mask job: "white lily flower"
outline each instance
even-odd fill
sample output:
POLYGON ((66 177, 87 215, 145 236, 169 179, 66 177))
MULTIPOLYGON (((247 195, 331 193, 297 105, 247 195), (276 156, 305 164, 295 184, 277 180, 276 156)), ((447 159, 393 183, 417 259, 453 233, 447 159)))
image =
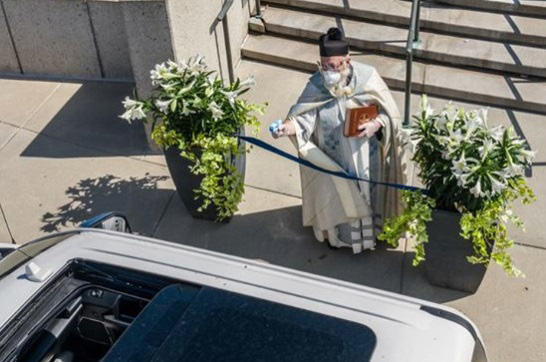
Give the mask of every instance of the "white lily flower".
POLYGON ((240 87, 250 87, 255 85, 256 83, 254 77, 251 75, 244 80, 240 83, 240 87))
POLYGON ((133 108, 134 107, 138 105, 140 103, 137 101, 132 99, 127 96, 126 97, 122 102, 123 105, 125 109, 133 108))
POLYGON ((467 141, 473 133, 479 128, 483 126, 483 122, 481 118, 479 116, 478 117, 476 112, 471 112, 471 117, 467 119, 466 128, 467 126, 465 138, 467 141))
POLYGON ((492 191, 493 195, 499 193, 501 193, 503 189, 504 189, 506 185, 503 182, 499 181, 494 177, 490 175, 488 175, 489 178, 491 182, 492 191))
POLYGON ((479 112, 480 113, 480 117, 483 122, 483 125, 486 126, 487 126, 487 122, 488 116, 489 107, 485 107, 487 108, 481 108, 479 112))
POLYGON ((443 146, 448 146, 450 143, 450 137, 446 136, 435 136, 436 140, 443 146))
POLYGON ((508 176, 509 177, 518 176, 522 175, 524 171, 524 167, 522 165, 514 164, 513 163, 509 165, 503 170, 508 176))
POLYGON ((491 173, 497 176, 498 176, 502 183, 506 185, 506 180, 511 176, 507 170, 502 170, 500 171, 494 171, 491 173))
POLYGON ((479 178, 477 182, 475 185, 475 186, 470 189, 471 194, 475 196, 476 197, 481 197, 485 196, 485 194, 482 190, 481 184, 481 180, 479 178))
POLYGON ((121 115, 119 117, 126 120, 130 123, 133 119, 134 120, 144 119, 146 116, 142 108, 142 104, 138 106, 129 108, 121 115))
POLYGON ((446 120, 450 122, 454 122, 456 119, 458 114, 458 110, 456 109, 452 103, 452 101, 448 101, 450 102, 445 106, 443 111, 442 114, 444 116, 446 120))
POLYGON ((425 110, 425 118, 427 119, 431 117, 434 113, 434 109, 429 105, 428 104, 425 110))
POLYGON ((512 140, 512 143, 516 145, 523 145, 527 142, 524 140, 519 138, 519 136, 515 136, 512 140))
POLYGON ((451 143, 455 145, 457 145, 461 143, 465 138, 462 134, 461 130, 459 129, 458 129, 454 132, 450 132, 449 136, 450 142, 451 143))
POLYGON ((159 100, 159 99, 155 101, 155 104, 161 112, 167 114, 169 109, 169 106, 172 101, 173 100, 159 100))
POLYGON ((428 98, 426 94, 423 94, 421 100, 421 111, 424 111, 425 113, 425 118, 428 118, 434 114, 434 110, 428 103, 428 98))
POLYGON ((411 152, 411 153, 415 153, 417 145, 420 141, 419 139, 415 140, 412 139, 413 132, 412 130, 408 128, 409 129, 402 129, 401 132, 401 138, 403 146, 404 149, 411 152))
POLYGON ((204 59, 205 57, 199 54, 198 53, 194 60, 194 64, 204 64, 204 59))
POLYGON ((446 130, 446 125, 449 120, 445 114, 441 114, 440 117, 437 117, 436 116, 434 125, 437 130, 441 131, 446 130))
POLYGON ((176 70, 179 68, 179 64, 174 61, 173 61, 169 59, 167 62, 168 67, 169 71, 176 70))
POLYGON ((471 175, 471 173, 464 173, 466 174, 455 175, 455 176, 457 180, 457 185, 460 187, 466 187, 468 180, 471 175))
POLYGON ((160 84, 160 85, 166 92, 170 92, 171 91, 175 88, 173 84, 160 84))
POLYGON ((160 64, 156 64, 154 69, 150 71, 151 76, 150 77, 152 81, 152 84, 157 84, 159 80, 163 79, 164 74, 168 72, 168 70, 164 62, 160 64))
POLYGON ((495 148, 495 144, 489 139, 488 139, 483 142, 483 146, 479 147, 478 150, 483 161, 488 154, 495 148))
POLYGON ((523 149, 519 151, 519 155, 521 155, 526 163, 531 163, 532 159, 535 157, 537 152, 535 151, 523 149))
POLYGON ((469 171, 469 167, 467 165, 467 161, 463 152, 458 160, 453 160, 451 169, 456 176, 460 176, 465 173, 469 171))
POLYGON ((509 127, 508 130, 508 135, 510 139, 512 139, 518 136, 517 135, 517 134, 514 128, 513 127, 509 127))
POLYGON ((454 150, 450 148, 447 148, 442 151, 441 156, 444 160, 450 160, 451 158, 451 156, 454 150))
POLYGON ((221 91, 221 93, 225 95, 227 98, 229 102, 232 107, 235 105, 235 100, 239 93, 235 91, 233 92, 221 91))
POLYGON ((117 117, 124 119, 130 123, 132 119, 131 117, 132 113, 132 110, 127 110, 122 114, 117 117))
POLYGON ((204 57, 199 54, 198 55, 189 59, 187 67, 191 70, 192 74, 196 74, 197 73, 206 70, 207 67, 204 61, 204 57))
POLYGON ((492 138, 499 142, 503 140, 502 139, 504 133, 504 129, 503 127, 499 125, 490 130, 490 134, 492 138))
POLYGON ((126 120, 130 122, 133 120, 144 119, 146 116, 143 110, 143 103, 132 99, 127 96, 122 103, 126 111, 121 115, 119 117, 126 120))
POLYGON ((191 114, 197 113, 194 111, 189 109, 188 104, 188 102, 183 102, 181 114, 182 112, 182 115, 187 116, 191 114))
POLYGON ((179 96, 184 94, 191 90, 194 86, 196 82, 194 79, 189 85, 179 90, 177 94, 179 95, 179 96))
POLYGON ((184 70, 188 68, 188 61, 186 60, 182 60, 184 61, 179 62, 179 68, 182 70, 184 70))
POLYGON ((212 113, 213 119, 216 120, 220 119, 223 115, 224 113, 219 107, 216 103, 215 101, 214 101, 210 103, 208 108, 212 113))
POLYGON ((511 209, 507 209, 499 215, 499 218, 505 223, 506 223, 510 220, 513 219, 513 213, 511 209))

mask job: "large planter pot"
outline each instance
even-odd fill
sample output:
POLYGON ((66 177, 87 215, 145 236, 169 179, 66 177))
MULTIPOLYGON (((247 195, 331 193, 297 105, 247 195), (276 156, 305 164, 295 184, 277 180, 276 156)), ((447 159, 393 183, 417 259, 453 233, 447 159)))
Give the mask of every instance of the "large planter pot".
POLYGON ((473 251, 471 242, 461 237, 460 221, 461 217, 461 213, 439 210, 434 210, 432 214, 432 220, 427 225, 427 230, 429 237, 428 243, 424 243, 426 256, 425 268, 428 279, 431 284, 436 286, 464 291, 472 293, 476 292, 484 277, 486 270, 486 266, 479 264, 470 264, 465 257, 473 255, 473 251))
MULTIPOLYGON (((170 147, 164 151, 166 161, 170 173, 178 194, 189 213, 195 218, 216 221, 218 214, 215 205, 211 204, 206 210, 199 212, 198 209, 203 204, 200 198, 196 200, 194 190, 199 188, 203 177, 202 175, 195 175, 191 173, 190 168, 194 163, 188 160, 180 155, 181 151, 176 147, 170 147)), ((246 157, 244 155, 238 156, 229 155, 226 157, 231 157, 231 161, 236 167, 237 171, 241 174, 244 182, 246 163, 246 157)), ((200 157, 201 153, 200 149, 197 148, 193 150, 196 156, 200 157)), ((239 147, 244 150, 245 144, 240 140, 239 147)), ((231 218, 225 218, 221 222, 229 222, 231 218)))

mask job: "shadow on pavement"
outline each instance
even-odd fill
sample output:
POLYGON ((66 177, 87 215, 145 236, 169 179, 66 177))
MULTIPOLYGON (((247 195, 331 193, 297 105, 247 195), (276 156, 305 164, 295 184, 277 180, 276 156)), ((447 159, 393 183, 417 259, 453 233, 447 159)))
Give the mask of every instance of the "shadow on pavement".
POLYGON ((441 303, 464 297, 468 294, 430 286, 421 268, 415 268, 410 264, 414 253, 405 253, 400 249, 392 249, 380 242, 374 251, 369 250, 355 256, 350 249, 330 249, 326 243, 317 242, 311 229, 302 227, 301 220, 301 205, 263 211, 238 214, 227 224, 211 222, 192 218, 173 190, 158 188, 168 176, 152 176, 147 173, 145 177, 124 179, 113 175, 84 179, 65 191, 69 201, 52 212, 42 214, 42 232, 53 232, 76 227, 85 219, 106 211, 120 211, 127 215, 133 229, 140 234, 151 235, 156 238, 250 259, 259 259, 272 264, 397 293, 401 293, 441 303))
MULTIPOLYGON (((132 97, 134 84, 128 83, 109 83, 87 82, 82 84, 74 94, 68 99, 47 123, 47 116, 42 116, 41 112, 54 112, 55 102, 63 102, 60 95, 58 96, 60 100, 46 103, 45 108, 52 107, 53 109, 40 111, 36 120, 28 125, 32 130, 39 131, 41 135, 52 137, 96 151, 90 156, 103 157, 112 155, 121 156, 135 156, 158 153, 149 148, 144 126, 141 121, 134 121, 130 123, 118 117, 124 112, 122 101, 127 96, 132 97)), ((46 149, 36 146, 33 141, 23 152, 21 156, 28 157, 65 158, 90 157, 88 150, 84 154, 75 149, 73 153, 66 154, 60 154, 53 149, 46 149)))
POLYGON ((418 297, 420 293, 423 298, 441 303, 466 296, 468 294, 429 286, 423 273, 418 270, 409 270, 413 253, 404 254, 401 250, 390 249, 383 243, 379 243, 375 251, 367 251, 355 255, 347 248, 332 250, 324 243, 317 242, 310 228, 303 228, 301 224, 301 206, 288 207, 267 211, 234 216, 230 224, 218 224, 208 221, 193 219, 189 214, 176 195, 153 237, 246 258, 263 260, 273 264, 398 293, 408 288, 402 288, 402 277, 412 290, 403 293, 418 297))
POLYGON ((43 215, 41 221, 43 225, 40 231, 47 232, 55 232, 68 228, 78 227, 81 222, 88 218, 107 211, 119 211, 127 215, 135 231, 148 235, 152 234, 168 201, 172 195, 173 191, 169 189, 158 189, 158 183, 167 180, 168 176, 152 176, 147 174, 144 178, 132 177, 128 179, 122 179, 112 175, 108 175, 93 179, 89 178, 80 181, 76 186, 70 187, 65 192, 70 201, 60 207, 54 212, 48 212, 43 215), (158 205, 157 200, 165 200, 158 205))

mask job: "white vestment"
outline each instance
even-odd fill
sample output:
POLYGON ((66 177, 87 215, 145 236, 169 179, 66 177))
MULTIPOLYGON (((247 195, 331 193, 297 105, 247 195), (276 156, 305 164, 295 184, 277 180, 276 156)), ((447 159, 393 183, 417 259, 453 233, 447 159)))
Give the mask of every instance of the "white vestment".
MULTIPOLYGON (((403 153, 399 139, 400 115, 388 88, 373 67, 353 62, 353 73, 348 88, 348 94, 336 97, 324 87, 320 72, 315 73, 310 79, 297 104, 292 107, 287 118, 293 121, 297 131, 296 136, 291 138, 301 157, 321 167, 331 170, 345 172, 362 178, 382 182, 405 184, 403 153), (357 105, 378 104, 380 109, 378 120, 382 125, 382 139, 347 138, 342 135, 346 108, 350 104, 357 105)), ((378 186, 365 182, 357 182, 333 176, 300 166, 303 202, 303 226, 312 226, 317 239, 322 242, 326 236, 333 246, 340 247, 344 246, 351 247, 355 253, 374 247, 376 231, 382 226, 385 218, 398 214, 401 210, 399 192, 395 189, 378 186)))

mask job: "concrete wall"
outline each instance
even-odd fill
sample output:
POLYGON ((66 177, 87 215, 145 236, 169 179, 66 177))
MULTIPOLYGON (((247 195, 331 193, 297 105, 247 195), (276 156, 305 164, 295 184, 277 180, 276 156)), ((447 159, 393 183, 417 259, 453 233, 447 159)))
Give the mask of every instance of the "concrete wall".
POLYGON ((0 73, 22 73, 26 75, 40 75, 97 79, 102 78, 131 80, 133 78, 123 17, 119 3, 110 1, 105 2, 78 0, 1 0, 2 10, 0 17, 0 73), (21 67, 17 63, 18 57, 21 67))
POLYGON ((164 1, 125 1, 121 4, 124 18, 129 47, 129 52, 135 80, 139 97, 147 97, 152 89, 150 77, 150 70, 154 68, 155 64, 174 58, 172 47, 171 35, 164 1))
MULTIPOLYGON (((217 70, 224 79, 228 79, 228 65, 223 22, 217 22, 216 18, 224 4, 224 0, 0 0, 1 5, 0 20, 0 73, 22 73, 26 75, 40 75, 78 78, 135 80, 140 97, 146 97, 152 88, 149 82, 149 72, 155 64, 171 59, 181 60, 202 53, 211 68, 217 70)), ((251 10, 255 5, 255 0, 235 0, 226 16, 231 47, 231 57, 234 68, 240 60, 241 46, 248 32, 248 22, 251 10)))
MULTIPOLYGON (((198 53, 205 56, 205 60, 211 68, 217 70, 224 79, 228 80, 228 68, 223 24, 215 21, 224 3, 224 0, 166 0, 173 43, 173 49, 176 60, 186 59, 198 53)), ((227 15, 228 28, 231 46, 232 60, 234 66, 239 62, 242 43, 248 32, 248 22, 250 11, 250 3, 254 3, 254 0, 235 0, 227 15)))
POLYGON ((100 77, 101 73, 86 3, 82 0, 77 1, 71 0, 2 0, 6 16, 24 74, 47 74, 90 77, 100 77))
POLYGON ((95 38, 98 54, 103 72, 104 78, 112 78, 133 79, 133 74, 124 18, 121 7, 117 2, 97 1, 88 2, 90 18, 93 26, 95 38))
POLYGON ((7 26, 5 13, 4 4, 0 2, 0 71, 7 73, 19 73, 22 71, 20 69, 8 26, 7 26))

